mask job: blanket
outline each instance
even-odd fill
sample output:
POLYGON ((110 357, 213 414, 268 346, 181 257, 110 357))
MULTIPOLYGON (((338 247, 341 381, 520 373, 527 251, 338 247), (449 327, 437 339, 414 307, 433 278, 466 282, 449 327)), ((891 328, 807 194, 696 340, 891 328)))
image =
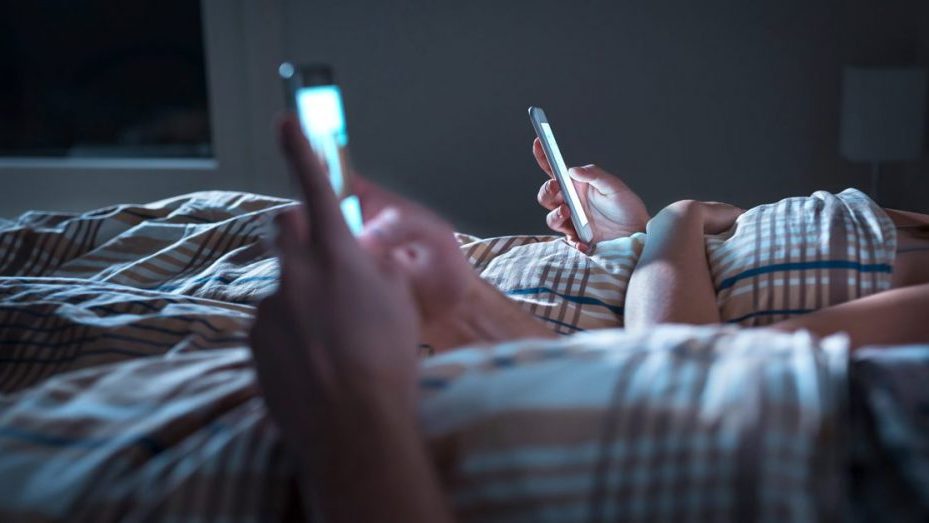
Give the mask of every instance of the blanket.
MULTIPOLYGON (((803 335, 773 335, 769 332, 670 327, 637 336, 613 329, 547 341, 534 340, 457 351, 425 361, 420 380, 423 397, 421 422, 456 514, 464 521, 598 521, 672 519, 816 521, 834 516, 840 504, 844 357, 843 341, 817 342, 803 335)), ((0 401, 0 519, 45 521, 286 520, 301 516, 295 470, 262 403, 246 349, 232 347, 135 358, 59 375, 0 401)))
MULTIPOLYGON (((92 521, 181 519, 276 520, 299 514, 293 469, 258 396, 246 342, 255 304, 277 284, 277 265, 261 241, 271 216, 295 202, 245 193, 205 192, 139 205, 120 205, 85 213, 28 213, 0 227, 0 493, 0 519, 92 521)), ((659 330, 644 338, 603 330, 550 342, 529 342, 463 351, 423 362, 423 422, 455 506, 466 519, 581 519, 583 513, 611 519, 617 514, 666 514, 811 517, 828 511, 811 493, 834 483, 824 462, 842 409, 830 392, 843 383, 835 355, 816 339, 750 336, 732 330, 659 330), (797 480, 785 491, 772 487, 784 474, 797 480), (728 469, 706 472, 718 458, 728 469), (735 408, 749 396, 754 407, 735 408), (663 486, 674 485, 670 502, 663 486)), ((511 237, 482 240, 461 235, 462 248, 480 274, 561 334, 621 325, 624 287, 644 239, 618 239, 587 257, 551 237, 511 237)))

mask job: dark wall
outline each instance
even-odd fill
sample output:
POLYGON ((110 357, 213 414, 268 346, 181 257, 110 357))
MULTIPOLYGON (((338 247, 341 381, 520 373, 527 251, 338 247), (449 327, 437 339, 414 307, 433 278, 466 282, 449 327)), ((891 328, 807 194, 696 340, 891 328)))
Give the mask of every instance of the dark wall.
MULTIPOLYGON (((525 109, 531 104, 545 107, 569 164, 596 163, 622 176, 641 193, 652 211, 680 198, 716 199, 747 206, 791 195, 867 185, 868 168, 841 160, 837 151, 841 66, 850 63, 925 60, 918 29, 925 10, 917 0, 870 2, 864 0, 696 1, 581 1, 487 2, 286 0, 285 49, 295 60, 333 62, 344 88, 355 161, 363 171, 425 201, 449 215, 460 228, 486 235, 544 231, 543 212, 535 203, 535 193, 543 177, 530 156, 532 132, 525 109)), ((892 184, 911 183, 924 188, 919 174, 887 179, 889 198, 908 198, 911 208, 927 200, 892 184)))
MULTIPOLYGON (((929 147, 929 131, 927 137, 922 160, 900 166, 892 166, 889 173, 885 178, 885 186, 888 197, 887 205, 907 209, 929 213, 929 159, 925 152, 925 147, 929 147)), ((919 2, 913 1, 917 6, 915 15, 905 22, 906 26, 911 27, 916 23, 918 36, 915 62, 924 66, 929 65, 929 2, 923 1, 919 2)))

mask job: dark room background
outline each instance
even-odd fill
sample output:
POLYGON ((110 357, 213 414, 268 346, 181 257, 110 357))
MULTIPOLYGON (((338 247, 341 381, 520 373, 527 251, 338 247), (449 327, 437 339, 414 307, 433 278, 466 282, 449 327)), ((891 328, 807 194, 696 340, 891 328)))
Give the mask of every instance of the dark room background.
MULTIPOLYGON (((221 2, 204 1, 205 24, 217 16, 229 18, 221 28, 207 28, 210 53, 222 51, 223 71, 242 70, 243 76, 210 74, 211 96, 237 100, 226 104, 210 102, 215 133, 227 127, 245 136, 231 161, 218 156, 218 169, 186 178, 119 174, 119 179, 93 178, 103 189, 81 193, 74 178, 64 172, 20 174, 0 198, 0 214, 7 217, 30 207, 84 208, 127 200, 147 200, 189 190, 227 188, 282 194, 289 192, 286 177, 273 145, 269 122, 284 101, 274 71, 280 60, 333 63, 344 90, 355 164, 371 177, 422 200, 449 216, 460 229, 484 235, 544 232, 544 213, 534 200, 543 177, 529 153, 533 135, 525 109, 531 104, 545 108, 569 164, 596 163, 624 177, 654 211, 675 199, 690 198, 721 200, 746 206, 821 189, 837 191, 850 186, 867 188, 869 167, 842 159, 837 151, 843 65, 929 65, 929 2, 913 0, 647 1, 452 2, 420 0, 377 1, 241 0, 221 2), (216 91, 236 83, 236 94, 216 91)), ((885 165, 881 204, 929 212, 929 162, 885 165)))

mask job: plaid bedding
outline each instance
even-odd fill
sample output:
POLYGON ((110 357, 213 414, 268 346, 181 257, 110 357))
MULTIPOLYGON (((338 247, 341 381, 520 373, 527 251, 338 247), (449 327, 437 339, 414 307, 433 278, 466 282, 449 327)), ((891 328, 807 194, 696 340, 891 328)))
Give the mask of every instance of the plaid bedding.
MULTIPOLYGON (((819 191, 808 197, 794 197, 748 210, 727 233, 706 237, 707 253, 722 321, 747 326, 761 326, 889 289, 896 246, 896 229, 883 210, 859 190, 849 189, 837 195, 819 191)), ((480 274, 560 334, 623 325, 623 307, 628 281, 648 238, 644 233, 600 243, 592 256, 585 256, 554 236, 510 236, 483 240, 462 235, 463 249, 480 274)))
MULTIPOLYGON (((260 240, 272 214, 294 204, 290 201, 244 193, 205 192, 139 205, 120 205, 83 214, 28 213, 0 228, 0 520, 83 521, 228 519, 254 522, 280 519, 298 511, 292 470, 268 421, 254 383, 245 342, 255 303, 276 285, 277 267, 260 240)), ((590 432, 605 439, 611 459, 598 465, 595 500, 586 505, 605 518, 616 513, 628 500, 636 514, 809 515, 819 510, 799 491, 812 480, 805 475, 783 494, 767 487, 768 467, 791 478, 811 472, 811 451, 835 421, 835 406, 824 391, 841 382, 832 382, 821 347, 809 340, 771 343, 758 348, 759 360, 771 357, 771 375, 747 354, 751 342, 732 341, 734 334, 657 332, 652 339, 626 338, 621 332, 592 333, 551 344, 504 345, 490 351, 465 351, 425 364, 423 387, 430 394, 424 405, 424 424, 433 436, 438 462, 462 464, 445 469, 462 515, 508 517, 507 514, 540 514, 532 507, 540 492, 486 491, 476 487, 469 453, 499 440, 501 457, 523 445, 518 439, 508 439, 524 429, 499 425, 500 418, 487 418, 487 396, 474 396, 469 383, 484 383, 485 392, 512 391, 538 398, 538 404, 500 403, 498 413, 526 420, 540 438, 547 434, 544 424, 561 417, 563 427, 592 428, 598 411, 610 431, 590 432), (810 412, 795 401, 764 430, 791 441, 761 442, 761 433, 744 434, 736 428, 760 421, 743 408, 735 417, 712 416, 718 406, 754 392, 780 406, 780 396, 814 393, 810 412), (750 492, 782 500, 725 501, 749 490, 729 490, 727 477, 705 474, 707 456, 717 456, 739 469, 729 473, 753 477, 750 492), (586 390, 607 401, 604 391, 619 376, 665 384, 653 390, 630 385, 604 404, 579 404, 586 390), (720 499, 709 507, 642 495, 672 484, 682 499, 720 499), (557 360, 579 372, 566 372, 561 382, 550 370, 541 370, 544 379, 527 381, 520 368, 549 369, 557 360), (616 471, 635 464, 635 495, 616 471), (744 365, 763 381, 742 380, 738 371, 744 365), (678 359, 687 347, 696 347, 695 362, 678 359), (717 346, 743 346, 731 356, 716 349, 717 346), (457 411, 437 412, 435 405, 454 404, 457 411), (675 427, 665 443, 652 436, 675 427), (500 500, 512 494, 517 509, 500 500), (755 468, 741 473, 743 463, 756 462, 755 468), (666 464, 680 459, 687 471, 666 464), (648 413, 669 401, 667 411, 648 413), (691 455, 668 451, 690 447, 691 455), (460 401, 478 398, 469 408, 460 401), (641 465, 653 459, 658 468, 641 465)), ((483 277, 494 283, 561 334, 622 324, 623 291, 642 245, 642 236, 602 244, 595 256, 585 257, 550 237, 511 237, 479 240, 462 236, 462 247, 483 277)), ((564 470, 530 468, 524 474, 513 468, 487 470, 500 477, 522 474, 571 499, 551 514, 579 514, 577 479, 589 462, 570 463, 577 474, 566 479, 557 476, 564 470)), ((591 456, 577 433, 551 432, 572 456, 591 456)), ((872 254, 871 263, 886 263, 888 254, 872 254)))
POLYGON ((667 326, 636 336, 614 328, 550 341, 513 342, 487 350, 458 351, 427 361, 423 385, 429 392, 423 406, 424 427, 431 439, 457 512, 464 521, 816 521, 836 519, 841 505, 846 343, 842 336, 817 342, 804 333, 793 335, 769 331, 667 326))
POLYGON ((836 195, 821 190, 808 197, 794 197, 750 209, 740 216, 734 228, 724 235, 707 237, 707 253, 723 321, 749 326, 765 325, 889 289, 896 250, 896 229, 889 217, 866 195, 855 189, 848 189, 836 195))
POLYGON ((644 244, 644 235, 638 234, 634 236, 600 243, 592 256, 584 255, 561 240, 552 236, 510 236, 487 239, 460 236, 462 250, 482 277, 494 285, 559 334, 569 334, 577 331, 622 326, 626 287, 644 244))
POLYGON ((0 233, 0 368, 0 393, 10 393, 29 387, 53 375, 135 357, 244 345, 255 302, 272 290, 277 279, 276 261, 267 253, 260 238, 272 216, 283 208, 294 205, 292 201, 239 193, 207 192, 169 199, 143 206, 122 205, 78 215, 59 213, 28 213, 0 233))
MULTIPOLYGON (((600 521, 669 519, 746 520, 820 520, 834 515, 839 490, 844 352, 841 340, 818 344, 803 336, 668 327, 641 337, 610 329, 556 340, 505 344, 495 348, 458 351, 426 361, 422 376, 422 422, 460 519, 486 521, 600 521)), ((0 402, 0 520, 87 521, 210 520, 249 521, 287 520, 301 515, 293 468, 261 403, 246 349, 228 348, 136 359, 57 376, 0 402)))
POLYGON ((81 214, 33 212, 27 213, 0 231, 0 276, 19 276, 72 278, 241 303, 253 303, 273 285, 277 277, 273 259, 268 256, 259 239, 271 217, 282 209, 294 205, 294 201, 242 193, 211 191, 171 198, 146 205, 119 205, 81 214))

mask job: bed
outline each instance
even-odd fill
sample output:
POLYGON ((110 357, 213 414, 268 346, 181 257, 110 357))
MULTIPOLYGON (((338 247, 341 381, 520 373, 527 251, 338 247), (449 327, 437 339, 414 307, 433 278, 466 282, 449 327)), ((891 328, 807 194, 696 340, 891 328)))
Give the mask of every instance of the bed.
MULTIPOLYGON (((604 243, 593 256, 584 256, 552 236, 516 236, 482 239, 460 234, 461 249, 479 273, 560 334, 577 334, 552 341, 527 341, 457 351, 422 362, 422 423, 453 504, 465 520, 561 521, 669 518, 815 520, 840 517, 841 509, 845 370, 845 340, 719 328, 670 327, 634 336, 621 331, 625 285, 645 239, 640 235, 604 243)), ((0 520, 71 521, 215 520, 254 521, 287 520, 303 515, 291 463, 266 415, 252 370, 246 339, 255 304, 276 287, 277 267, 264 242, 270 218, 295 202, 253 194, 217 191, 196 193, 142 205, 119 205, 84 213, 31 213, 0 223, 0 509, 0 520)), ((841 246, 842 264, 827 264, 834 256, 797 268, 788 245, 744 246, 735 230, 707 241, 720 261, 714 279, 719 287, 744 291, 720 294, 720 307, 732 324, 759 325, 808 310, 784 302, 783 286, 800 277, 810 309, 880 289, 888 245, 841 246), (749 273, 723 264, 739 252, 765 261, 749 273)), ((863 226, 893 236, 880 221, 863 226)), ((755 221, 778 219, 762 214, 755 221)))

